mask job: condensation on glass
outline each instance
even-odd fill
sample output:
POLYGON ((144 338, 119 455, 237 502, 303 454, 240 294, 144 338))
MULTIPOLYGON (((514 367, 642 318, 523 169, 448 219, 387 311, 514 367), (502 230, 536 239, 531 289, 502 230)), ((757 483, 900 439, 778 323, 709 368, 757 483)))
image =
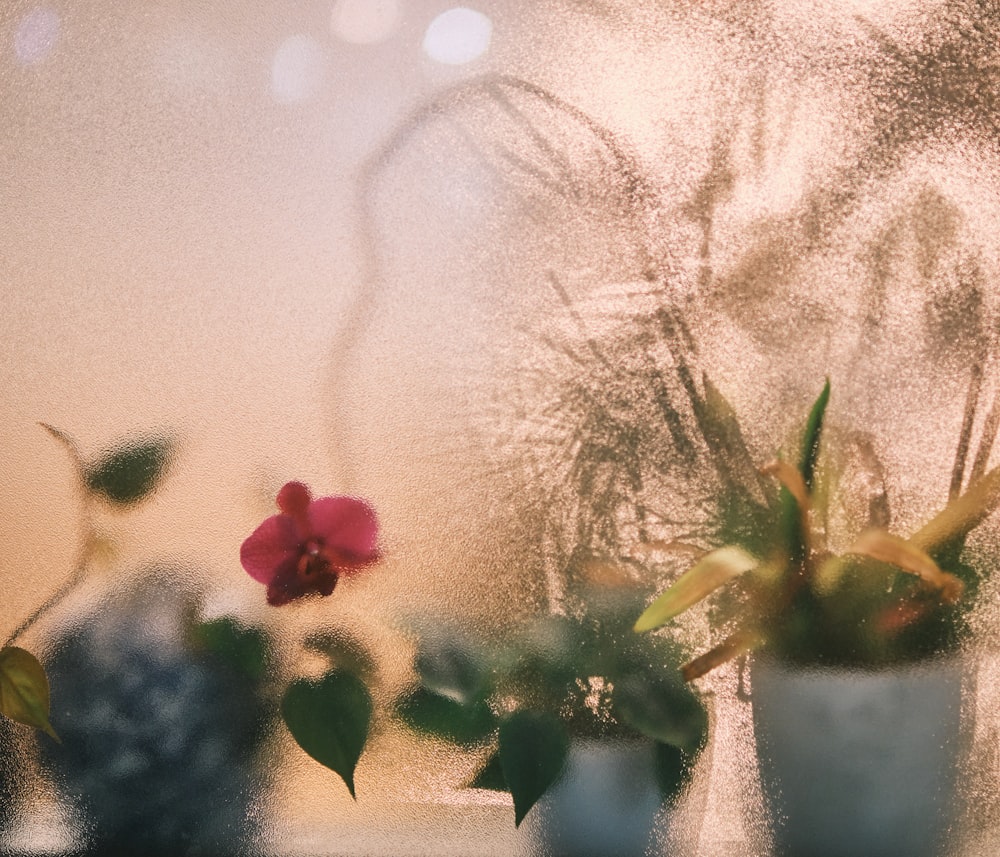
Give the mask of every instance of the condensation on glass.
MULTIPOLYGON (((909 533, 945 500, 963 422, 971 414, 970 459, 996 406, 1000 260, 995 49, 1000 13, 977 0, 602 3, 597 0, 474 3, 332 0, 304 5, 164 2, 155 8, 19 1, 0 9, 4 181, 0 217, 3 466, 0 470, 0 568, 5 638, 52 597, 59 601, 17 638, 51 669, 53 709, 69 718, 61 755, 27 727, 5 727, 6 795, 1 848, 22 853, 67 853, 98 836, 154 836, 192 854, 533 854, 531 831, 515 830, 509 797, 466 787, 486 754, 416 737, 382 710, 358 770, 356 802, 334 775, 305 756, 262 700, 199 655, 184 629, 225 616, 263 628, 276 642, 276 670, 286 677, 322 671, 322 640, 355 634, 377 662, 385 700, 412 679, 413 641, 399 629, 432 616, 492 643, 526 616, 574 610, 574 557, 635 557, 640 544, 701 541, 716 484, 697 434, 687 385, 709 375, 740 416, 755 461, 788 448, 824 378, 831 378, 830 430, 854 443, 858 497, 882 474, 894 529, 909 533), (293 478, 321 493, 362 495, 379 510, 384 559, 325 599, 272 609, 239 564, 240 545, 293 478), (128 449, 152 450, 150 492, 95 485, 97 463, 128 449)), ((711 736, 658 853, 753 855, 768 849, 745 678, 735 665, 704 681, 711 736)), ((991 854, 1000 838, 996 581, 981 591, 962 710, 975 728, 953 854, 991 854)), ((660 588, 684 569, 680 560, 632 565, 660 588)), ((996 524, 987 521, 971 545, 984 564, 997 555, 996 524)), ((848 501, 830 520, 832 543, 857 523, 848 501)), ((702 613, 681 626, 688 643, 705 645, 707 623, 702 613)))

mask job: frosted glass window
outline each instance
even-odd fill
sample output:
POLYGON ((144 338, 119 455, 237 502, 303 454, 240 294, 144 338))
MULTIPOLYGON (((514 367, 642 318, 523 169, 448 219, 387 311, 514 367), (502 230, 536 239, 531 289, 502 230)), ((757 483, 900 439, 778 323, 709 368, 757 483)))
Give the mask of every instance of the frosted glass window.
MULTIPOLYGON (((699 604, 653 636, 632 632, 632 621, 705 551, 723 546, 726 480, 779 488, 756 470, 779 455, 793 461, 809 409, 828 378, 831 388, 812 523, 831 554, 848 554, 869 525, 906 538, 999 463, 992 447, 1000 417, 1000 159, 996 150, 998 10, 977 0, 731 2, 350 0, 128 4, 15 1, 1 9, 0 311, 0 637, 37 657, 50 682, 53 737, 24 723, 0 720, 0 852, 21 854, 534 855, 586 852, 545 838, 550 828, 586 826, 523 807, 493 780, 498 724, 518 708, 504 669, 535 677, 538 702, 555 665, 571 668, 546 714, 603 749, 572 760, 578 779, 613 783, 604 803, 643 804, 630 769, 594 761, 639 723, 655 734, 661 776, 673 721, 634 713, 679 677, 677 667, 718 644, 734 603, 699 604), (349 497, 334 515, 378 516, 377 548, 306 515, 304 498, 282 500, 299 529, 284 591, 248 574, 240 550, 291 481, 309 486, 312 498, 349 497), (330 670, 359 677, 371 702, 370 731, 356 767, 345 777, 300 747, 330 670), (466 699, 472 676, 497 683, 463 741, 420 724, 466 699), (721 459, 702 411, 721 400, 741 428, 745 457, 721 459)), ((651 800, 638 853, 709 856, 775 854, 782 848, 756 743, 779 742, 794 763, 806 750, 754 723, 770 687, 744 653, 690 684, 701 702, 680 721, 708 740, 683 750, 683 782, 667 805, 651 800)), ((939 636, 904 661, 947 650, 962 660, 941 708, 962 733, 945 750, 930 809, 949 804, 942 854, 991 855, 1000 841, 996 517, 985 513, 953 561, 969 571, 959 640, 939 636)), ((624 821, 610 844, 591 836, 592 853, 615 854, 640 821, 624 821)), ((0 655, 0 702, 27 668, 0 655)), ((819 660, 839 658, 840 631, 832 626, 816 643, 819 660)), ((915 853, 895 840, 884 853, 915 853)))

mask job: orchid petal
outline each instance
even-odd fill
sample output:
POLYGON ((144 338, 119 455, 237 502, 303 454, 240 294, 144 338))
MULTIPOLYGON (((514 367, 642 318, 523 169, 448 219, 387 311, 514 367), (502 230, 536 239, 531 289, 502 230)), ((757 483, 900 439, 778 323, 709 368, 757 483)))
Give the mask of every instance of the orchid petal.
POLYGON ((300 482, 294 481, 285 484, 280 490, 276 499, 277 506, 283 512, 289 515, 300 517, 304 515, 311 501, 311 494, 307 486, 300 482))
POLYGON ((311 502, 307 511, 309 522, 313 535, 323 541, 327 550, 337 555, 346 565, 342 570, 347 571, 374 562, 378 557, 377 543, 378 525, 374 510, 366 502, 350 497, 324 497, 311 502))
POLYGON ((634 627, 635 632, 648 631, 660 627, 732 579, 758 566, 760 561, 739 547, 729 546, 709 552, 652 603, 637 620, 634 627))
POLYGON ((295 524, 292 518, 286 515, 276 515, 268 518, 243 542, 240 552, 241 563, 248 574, 254 579, 265 584, 270 584, 283 569, 290 566, 293 571, 300 552, 298 537, 295 524))

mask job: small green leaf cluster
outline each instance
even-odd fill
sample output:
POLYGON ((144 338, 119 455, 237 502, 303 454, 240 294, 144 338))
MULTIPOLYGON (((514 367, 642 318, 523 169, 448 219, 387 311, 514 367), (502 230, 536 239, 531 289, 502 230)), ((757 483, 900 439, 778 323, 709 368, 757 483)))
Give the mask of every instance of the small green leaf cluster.
POLYGON ((638 588, 593 586, 583 588, 580 610, 570 615, 549 615, 523 622, 495 644, 477 640, 452 625, 422 623, 418 630, 417 681, 396 705, 397 714, 415 731, 466 747, 489 747, 488 759, 469 786, 511 792, 517 825, 561 774, 572 738, 649 739, 659 765, 665 798, 674 798, 682 786, 707 734, 707 715, 701 702, 678 674, 685 654, 674 641, 664 636, 639 637, 631 632, 631 624, 648 594, 638 588))

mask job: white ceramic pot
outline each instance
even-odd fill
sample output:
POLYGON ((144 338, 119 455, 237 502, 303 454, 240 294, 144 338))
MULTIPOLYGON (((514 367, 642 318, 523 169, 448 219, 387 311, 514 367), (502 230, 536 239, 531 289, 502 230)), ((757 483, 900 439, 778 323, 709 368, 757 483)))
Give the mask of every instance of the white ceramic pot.
POLYGON ((963 661, 948 659, 896 669, 870 672, 823 668, 806 669, 758 659, 750 671, 754 728, 763 790, 775 836, 775 854, 793 857, 934 857, 942 853, 943 837, 958 811, 957 779, 969 745, 962 728, 963 661))
POLYGON ((592 739, 573 739, 562 776, 534 807, 525 822, 535 853, 547 857, 642 857, 655 845, 657 817, 663 803, 657 780, 652 743, 639 741, 617 742, 592 739))

